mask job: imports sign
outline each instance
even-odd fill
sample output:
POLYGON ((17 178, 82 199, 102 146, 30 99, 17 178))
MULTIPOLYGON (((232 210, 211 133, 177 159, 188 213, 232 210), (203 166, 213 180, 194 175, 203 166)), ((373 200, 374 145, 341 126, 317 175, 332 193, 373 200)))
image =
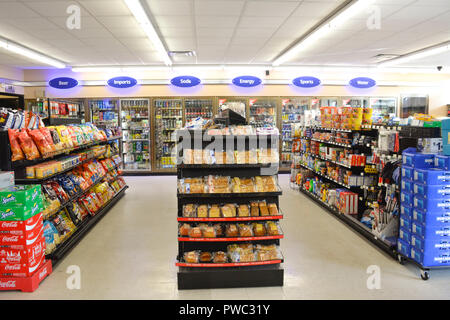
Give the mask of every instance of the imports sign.
POLYGON ((235 85, 241 87, 254 87, 259 85, 263 82, 262 81, 260 78, 253 76, 241 76, 233 79, 232 82, 235 85))
POLYGON ((374 87, 376 85, 376 81, 370 78, 364 77, 360 77, 350 80, 349 84, 353 87, 362 89, 374 87))
POLYGON ((199 85, 201 82, 202 81, 198 78, 193 76, 177 76, 179 77, 172 78, 170 82, 171 82, 172 85, 179 87, 193 87, 199 85))
POLYGON ((116 88, 129 88, 134 86, 137 84, 137 80, 133 78, 125 76, 120 76, 122 77, 115 77, 108 80, 107 83, 110 86, 116 88))
POLYGON ((304 77, 299 77, 294 79, 292 82, 294 85, 299 87, 306 88, 310 88, 318 86, 321 84, 321 80, 317 78, 308 76, 302 76, 304 77))
POLYGON ((66 77, 57 77, 59 78, 55 78, 49 81, 49 86, 58 89, 70 89, 75 87, 78 85, 78 81, 72 78, 66 77))

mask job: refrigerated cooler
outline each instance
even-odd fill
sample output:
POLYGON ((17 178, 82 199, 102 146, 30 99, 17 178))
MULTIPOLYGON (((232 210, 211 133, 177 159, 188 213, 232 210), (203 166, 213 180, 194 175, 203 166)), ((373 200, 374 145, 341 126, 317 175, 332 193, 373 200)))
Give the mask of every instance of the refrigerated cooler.
POLYGON ((393 117, 397 116, 397 99, 395 98, 370 98, 370 106, 373 110, 372 115, 373 113, 373 118, 378 117, 393 117))
POLYGON ((245 98, 240 98, 232 97, 230 98, 219 98, 219 106, 218 110, 219 112, 226 109, 230 109, 239 114, 243 117, 246 118, 247 99, 245 98))
POLYGON ((176 143, 175 134, 175 130, 182 128, 183 124, 183 104, 181 99, 154 99, 153 103, 155 115, 155 138, 154 142, 155 146, 155 169, 159 171, 176 171, 176 158, 174 152, 176 143))
POLYGON ((282 115, 281 142, 280 165, 281 168, 289 168, 291 164, 292 160, 292 141, 294 133, 294 123, 300 123, 305 111, 309 109, 310 102, 310 98, 293 98, 291 99, 282 99, 282 115))
POLYGON ((347 107, 352 107, 365 108, 369 107, 369 98, 363 97, 343 97, 342 100, 342 106, 347 107))
POLYGON ((90 100, 89 104, 91 115, 91 121, 96 125, 101 128, 115 128, 119 126, 119 103, 117 100, 105 99, 99 100, 90 100))
POLYGON ((184 101, 184 115, 185 123, 189 123, 190 121, 200 117, 204 119, 209 120, 213 118, 213 100, 211 99, 186 98, 184 101))
POLYGON ((151 144, 150 107, 150 103, 149 99, 120 99, 120 117, 121 127, 123 134, 122 144, 123 166, 124 172, 143 171, 151 171, 151 144))
POLYGON ((259 98, 249 98, 249 115, 248 120, 249 124, 256 128, 261 127, 277 127, 277 99, 259 98))

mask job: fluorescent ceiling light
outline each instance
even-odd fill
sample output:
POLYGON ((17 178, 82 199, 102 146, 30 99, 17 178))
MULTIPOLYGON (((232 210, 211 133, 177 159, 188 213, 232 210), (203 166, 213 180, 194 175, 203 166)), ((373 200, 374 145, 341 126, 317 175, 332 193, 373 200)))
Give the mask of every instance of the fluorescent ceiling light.
POLYGON ((3 48, 9 51, 27 58, 33 60, 59 68, 64 68, 67 66, 63 62, 59 61, 48 56, 42 54, 35 51, 14 43, 8 40, 0 38, 0 48, 3 48))
POLYGON ((424 49, 389 60, 382 62, 377 65, 379 67, 388 67, 394 65, 400 64, 427 57, 450 51, 450 44, 448 41, 447 43, 424 49))
POLYGON ((142 29, 146 34, 157 50, 161 58, 166 65, 171 65, 172 61, 169 56, 166 50, 153 25, 149 19, 144 9, 141 4, 140 0, 124 0, 126 4, 140 25, 142 29))
POLYGON ((350 5, 345 8, 329 20, 325 22, 301 40, 291 48, 277 58, 273 62, 273 66, 278 66, 283 63, 293 58, 300 52, 310 46, 324 36, 329 33, 334 32, 337 27, 339 27, 356 15, 364 10, 376 0, 356 0, 350 5))

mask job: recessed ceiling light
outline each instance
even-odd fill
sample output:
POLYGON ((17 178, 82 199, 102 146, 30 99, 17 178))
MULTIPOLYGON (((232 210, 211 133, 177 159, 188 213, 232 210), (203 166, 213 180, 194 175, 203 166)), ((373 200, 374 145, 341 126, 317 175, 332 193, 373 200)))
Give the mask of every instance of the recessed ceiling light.
POLYGON ((168 55, 171 56, 196 56, 196 52, 194 51, 168 51, 168 55))

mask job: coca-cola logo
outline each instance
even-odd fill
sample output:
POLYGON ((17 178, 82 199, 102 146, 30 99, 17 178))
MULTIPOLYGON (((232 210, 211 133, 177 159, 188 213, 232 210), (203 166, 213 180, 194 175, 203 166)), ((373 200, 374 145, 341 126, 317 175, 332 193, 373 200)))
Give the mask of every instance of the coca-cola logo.
POLYGON ((5 242, 18 242, 19 238, 19 236, 6 236, 2 238, 2 241, 5 242))
POLYGON ((11 280, 7 281, 0 281, 0 288, 15 288, 16 286, 16 280, 11 280))
POLYGON ((5 267, 5 271, 16 271, 20 270, 21 266, 20 264, 17 264, 13 265, 6 265, 5 267))
POLYGON ((1 227, 4 228, 17 228, 19 224, 19 222, 15 221, 12 221, 8 222, 2 222, 1 227))

